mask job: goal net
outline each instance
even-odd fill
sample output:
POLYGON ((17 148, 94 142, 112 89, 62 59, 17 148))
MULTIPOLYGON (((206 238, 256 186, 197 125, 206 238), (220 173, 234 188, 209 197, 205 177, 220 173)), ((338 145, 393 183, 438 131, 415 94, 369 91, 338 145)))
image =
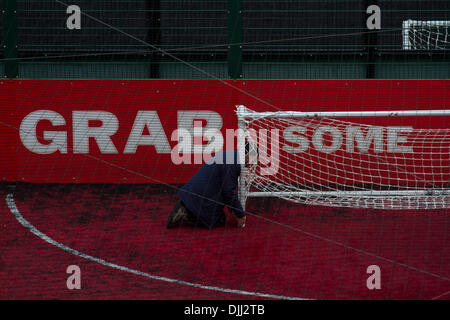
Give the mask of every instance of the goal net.
POLYGON ((259 148, 259 157, 256 163, 242 167, 242 179, 239 189, 241 201, 245 207, 246 197, 277 197, 298 203, 342 207, 388 209, 427 209, 450 208, 450 129, 419 129, 408 126, 377 126, 341 120, 350 118, 356 120, 371 117, 393 117, 450 115, 450 110, 411 111, 321 112, 316 113, 294 112, 255 112, 243 106, 238 106, 237 112, 239 127, 245 131, 239 139, 253 140, 259 148))
POLYGON ((408 50, 446 50, 450 49, 450 21, 424 21, 408 20, 403 22, 403 49, 408 50))

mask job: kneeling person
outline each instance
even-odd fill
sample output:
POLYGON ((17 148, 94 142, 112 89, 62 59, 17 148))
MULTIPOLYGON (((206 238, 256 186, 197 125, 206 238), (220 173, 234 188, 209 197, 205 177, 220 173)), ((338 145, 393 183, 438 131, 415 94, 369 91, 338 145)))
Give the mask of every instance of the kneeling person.
MULTIPOLYGON (((191 179, 179 190, 178 194, 181 200, 177 202, 167 221, 167 228, 171 228, 179 225, 185 223, 205 226, 210 229, 225 225, 226 217, 223 210, 226 205, 229 208, 236 219, 238 227, 244 228, 246 220, 246 215, 238 198, 237 192, 238 179, 241 172, 241 166, 238 161, 238 154, 237 150, 227 150, 219 153, 207 161, 191 179)), ((250 149, 249 143, 246 143, 245 150, 245 164, 256 163, 258 154, 256 148, 250 149)))

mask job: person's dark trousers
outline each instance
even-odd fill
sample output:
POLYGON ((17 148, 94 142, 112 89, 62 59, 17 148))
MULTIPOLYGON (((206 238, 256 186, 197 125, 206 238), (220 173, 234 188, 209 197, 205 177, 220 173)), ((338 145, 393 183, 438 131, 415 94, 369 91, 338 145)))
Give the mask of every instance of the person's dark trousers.
POLYGON ((226 226, 225 225, 226 223, 226 217, 225 213, 222 214, 219 220, 214 226, 210 227, 209 227, 206 225, 199 219, 197 217, 193 212, 186 207, 182 201, 180 201, 182 206, 186 209, 187 215, 189 222, 195 226, 196 227, 203 227, 211 229, 213 228, 226 226))
MULTIPOLYGON (((173 214, 177 212, 181 209, 180 208, 184 209, 185 215, 178 223, 175 224, 180 225, 188 225, 196 227, 202 227, 211 229, 217 227, 221 227, 225 226, 226 222, 226 216, 224 212, 222 216, 221 216, 219 220, 214 226, 210 227, 206 225, 199 219, 197 217, 192 211, 187 208, 183 202, 183 201, 179 200, 175 205, 173 210, 169 218, 170 219, 175 215, 173 214)), ((170 227, 174 227, 174 223, 170 223, 170 227)))

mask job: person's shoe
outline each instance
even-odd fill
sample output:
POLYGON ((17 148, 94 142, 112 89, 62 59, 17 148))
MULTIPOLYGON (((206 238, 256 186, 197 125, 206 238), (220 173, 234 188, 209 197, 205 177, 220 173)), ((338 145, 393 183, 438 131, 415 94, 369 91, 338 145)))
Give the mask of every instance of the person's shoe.
POLYGON ((186 208, 182 205, 180 201, 178 201, 173 210, 169 216, 167 222, 167 228, 172 228, 177 226, 181 223, 188 220, 188 216, 186 210, 186 208))

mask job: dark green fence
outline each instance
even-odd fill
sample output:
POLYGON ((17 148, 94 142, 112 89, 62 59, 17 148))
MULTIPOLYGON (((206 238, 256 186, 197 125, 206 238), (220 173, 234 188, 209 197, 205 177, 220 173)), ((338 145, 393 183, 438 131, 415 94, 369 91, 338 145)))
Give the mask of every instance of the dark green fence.
POLYGON ((277 0, 202 0, 80 0, 67 2, 63 0, 3 0, 0 18, 2 49, 0 71, 6 78, 90 78, 133 79, 160 78, 259 78, 299 78, 314 79, 337 78, 450 78, 450 64, 449 53, 450 31, 445 22, 450 21, 450 0, 277 0), (438 26, 417 31, 417 38, 433 45, 429 48, 405 50, 403 22, 408 20, 441 21, 438 26), (81 30, 69 30, 66 25, 67 6, 76 4, 81 8, 81 30), (381 10, 381 30, 368 30, 366 26, 367 15, 366 10, 369 5, 378 5, 381 10))

